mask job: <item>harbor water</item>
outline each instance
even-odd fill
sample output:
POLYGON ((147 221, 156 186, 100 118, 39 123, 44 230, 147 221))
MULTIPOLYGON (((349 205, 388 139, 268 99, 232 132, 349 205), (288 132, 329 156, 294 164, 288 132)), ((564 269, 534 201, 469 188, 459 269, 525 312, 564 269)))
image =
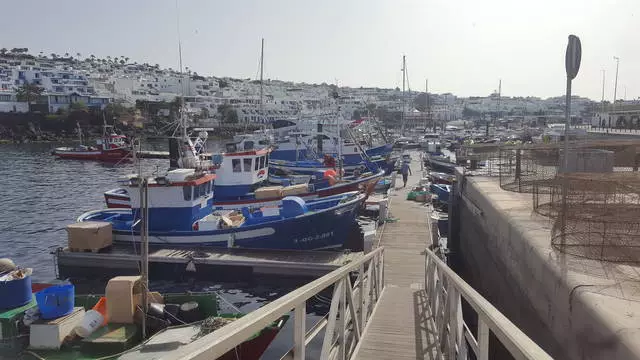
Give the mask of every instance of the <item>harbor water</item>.
MULTIPOLYGON (((106 164, 90 161, 56 160, 50 153, 51 149, 62 144, 44 143, 27 144, 0 144, 0 197, 3 201, 0 206, 0 258, 8 257, 20 266, 33 268, 34 283, 50 281, 56 278, 52 251, 67 244, 67 236, 65 226, 73 222, 83 212, 106 207, 102 193, 117 186, 117 179, 123 175, 138 172, 138 164, 106 164)), ((167 281, 151 281, 152 290, 163 292, 202 291, 216 291, 223 300, 220 304, 224 312, 250 312, 298 287, 302 283, 282 282, 275 283, 256 280, 244 280, 240 282, 224 283, 201 281, 171 282, 167 281)), ((291 318, 264 355, 264 359, 277 359, 292 346, 293 322, 291 318)), ((326 298, 319 297, 310 301, 307 307, 307 322, 310 326, 320 319, 328 310, 328 302, 326 298)), ((143 159, 140 165, 144 174, 162 173, 168 166, 168 159, 143 159)), ((104 280, 74 279, 79 291, 97 293, 104 291, 104 280)), ((312 356, 320 350, 322 339, 314 339, 307 356, 312 356)), ((148 144, 148 150, 167 150, 164 142, 148 144)), ((220 144, 209 144, 209 149, 215 151, 220 144)))

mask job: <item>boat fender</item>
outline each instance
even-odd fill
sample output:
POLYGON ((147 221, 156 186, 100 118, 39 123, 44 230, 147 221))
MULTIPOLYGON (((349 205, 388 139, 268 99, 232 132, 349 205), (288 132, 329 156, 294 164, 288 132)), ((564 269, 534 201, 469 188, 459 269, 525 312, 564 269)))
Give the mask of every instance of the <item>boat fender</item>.
POLYGON ((197 272, 197 270, 194 261, 191 259, 190 259, 186 266, 185 271, 188 272, 193 272, 193 273, 197 272))

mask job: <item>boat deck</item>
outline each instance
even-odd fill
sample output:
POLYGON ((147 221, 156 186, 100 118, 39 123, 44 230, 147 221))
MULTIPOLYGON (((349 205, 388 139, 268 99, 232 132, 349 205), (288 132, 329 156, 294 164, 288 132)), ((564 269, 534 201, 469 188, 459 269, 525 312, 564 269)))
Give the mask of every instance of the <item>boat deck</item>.
MULTIPOLYGON (((426 293, 424 289, 425 263, 424 250, 431 242, 429 206, 415 202, 405 200, 410 188, 419 182, 421 175, 420 164, 415 161, 411 163, 413 174, 409 179, 406 188, 398 188, 391 194, 390 216, 398 221, 386 223, 379 244, 385 247, 385 288, 371 318, 364 331, 362 339, 355 354, 355 359, 441 359, 442 357, 436 345, 435 330, 426 302, 426 293)), ((395 186, 402 186, 402 181, 398 179, 395 186)))
MULTIPOLYGON (((195 249, 164 247, 149 247, 149 265, 153 279, 179 278, 186 275, 195 277, 202 276, 224 279, 228 276, 235 277, 242 274, 251 275, 255 274, 303 277, 314 277, 326 274, 361 256, 363 252, 299 251, 232 249, 195 249)), ((68 249, 59 249, 55 255, 60 278, 83 276, 91 274, 110 275, 123 275, 139 272, 140 250, 132 245, 115 245, 107 252, 73 252, 68 249)))

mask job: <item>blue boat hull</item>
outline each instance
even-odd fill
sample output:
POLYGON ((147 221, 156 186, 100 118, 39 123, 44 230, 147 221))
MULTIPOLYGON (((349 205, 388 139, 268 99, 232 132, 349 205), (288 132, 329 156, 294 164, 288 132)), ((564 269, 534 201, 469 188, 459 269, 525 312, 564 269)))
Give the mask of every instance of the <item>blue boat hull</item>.
MULTIPOLYGON (((294 161, 306 159, 307 153, 306 149, 292 150, 294 149, 286 150, 276 149, 271 152, 270 157, 271 160, 275 160, 294 161)), ((376 156, 385 156, 391 153, 393 149, 391 144, 386 144, 365 150, 366 154, 371 157, 376 156)), ((362 163, 362 157, 358 154, 350 154, 344 156, 344 160, 345 165, 352 165, 362 163)))
MULTIPOLYGON (((361 194, 348 201, 324 210, 308 212, 299 216, 223 230, 193 231, 149 231, 149 244, 156 245, 220 247, 233 247, 261 249, 312 250, 338 248, 342 247, 354 226, 357 226, 356 218, 358 210, 365 196, 361 194)), ((112 221, 114 242, 140 242, 139 231, 130 229, 130 223, 120 223, 112 221)), ((93 212, 94 216, 86 216, 80 221, 92 221, 101 216, 106 218, 107 212, 114 213, 128 211, 123 209, 111 209, 93 212)))

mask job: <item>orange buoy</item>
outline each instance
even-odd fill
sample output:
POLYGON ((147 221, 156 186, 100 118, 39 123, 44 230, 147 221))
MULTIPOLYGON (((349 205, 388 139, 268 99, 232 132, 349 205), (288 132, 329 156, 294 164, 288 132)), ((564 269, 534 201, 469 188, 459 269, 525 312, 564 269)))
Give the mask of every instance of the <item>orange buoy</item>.
POLYGON ((108 319, 107 318, 106 297, 102 296, 96 304, 92 309, 99 313, 103 316, 103 325, 107 323, 108 319))
POLYGON ((337 175, 336 171, 332 169, 329 169, 324 172, 324 178, 328 178, 329 176, 334 177, 337 175))

